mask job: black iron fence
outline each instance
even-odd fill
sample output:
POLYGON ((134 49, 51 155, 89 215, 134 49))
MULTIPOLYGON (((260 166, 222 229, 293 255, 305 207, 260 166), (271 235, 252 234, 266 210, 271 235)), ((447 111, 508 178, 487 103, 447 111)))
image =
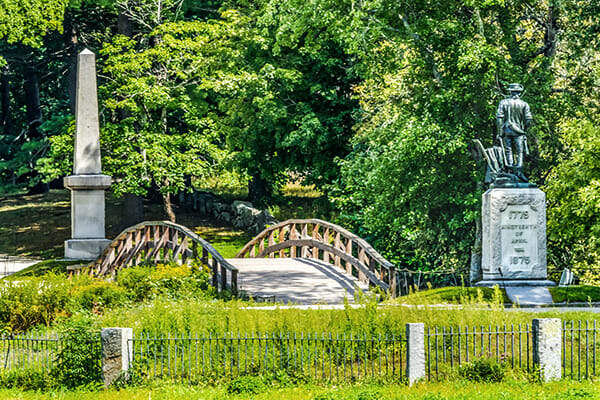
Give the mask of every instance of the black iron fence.
POLYGON ((515 368, 531 371, 533 364, 532 341, 532 331, 529 324, 514 325, 469 327, 452 327, 448 328, 428 327, 425 333, 425 344, 427 375, 428 379, 436 379, 445 378, 449 375, 456 372, 457 367, 480 358, 493 358, 499 363, 515 368))
POLYGON ((28 370, 49 370, 55 361, 58 353, 65 344, 65 341, 56 335, 43 335, 34 333, 11 336, 4 336, 0 337, 0 370, 7 370, 15 369, 28 370))
MULTIPOLYGON (((160 377, 196 381, 208 376, 227 379, 243 375, 270 374, 284 373, 290 376, 333 382, 372 378, 397 381, 406 379, 407 339, 405 335, 326 334, 308 333, 272 333, 181 335, 151 335, 144 332, 127 341, 132 373, 144 378, 160 377)), ((508 368, 530 372, 534 371, 534 337, 531 324, 466 327, 426 327, 422 341, 425 355, 425 378, 432 380, 454 377, 461 366, 484 358, 493 359, 508 368)), ((49 370, 56 366, 59 355, 65 348, 74 354, 82 349, 73 340, 55 335, 31 334, 0 337, 0 372, 11 370, 49 370)), ((596 321, 563 321, 560 331, 560 342, 562 377, 570 379, 594 379, 597 375, 597 363, 600 340, 600 329, 596 321)), ((100 338, 94 334, 90 339, 99 350, 93 354, 99 354, 100 338)))
POLYGON ((562 376, 565 378, 578 379, 576 380, 595 378, 597 373, 596 365, 598 346, 599 335, 596 320, 592 321, 563 321, 562 332, 562 376))
POLYGON ((181 335, 154 336, 146 335, 135 336, 131 341, 131 353, 135 373, 148 377, 166 377, 192 380, 197 376, 210 375, 224 377, 234 377, 242 375, 284 372, 289 375, 302 376, 316 380, 337 381, 371 378, 402 379, 405 371, 405 339, 401 336, 389 335, 385 336, 313 334, 295 333, 259 334, 231 334, 219 336, 210 334, 201 336, 181 335))

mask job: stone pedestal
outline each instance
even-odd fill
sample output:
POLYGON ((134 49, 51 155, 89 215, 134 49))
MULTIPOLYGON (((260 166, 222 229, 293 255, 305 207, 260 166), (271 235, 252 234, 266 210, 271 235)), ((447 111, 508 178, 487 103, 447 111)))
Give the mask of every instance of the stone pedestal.
POLYGON ((545 194, 537 188, 493 188, 483 194, 482 217, 483 238, 482 243, 482 281, 475 284, 478 286, 554 286, 553 282, 547 280, 545 194))
POLYGON ((101 333, 102 372, 104 384, 107 387, 121 379, 125 381, 129 379, 129 368, 133 353, 133 346, 131 342, 133 337, 133 333, 132 328, 102 328, 101 333))
POLYGON ((74 175, 64 178, 64 186, 71 191, 71 221, 72 239, 65 241, 65 258, 90 260, 98 258, 111 241, 105 238, 105 191, 111 184, 111 177, 101 174, 101 167, 98 112, 96 83, 95 60, 95 55, 87 49, 79 54, 78 63, 76 110, 76 125, 74 151, 74 175))

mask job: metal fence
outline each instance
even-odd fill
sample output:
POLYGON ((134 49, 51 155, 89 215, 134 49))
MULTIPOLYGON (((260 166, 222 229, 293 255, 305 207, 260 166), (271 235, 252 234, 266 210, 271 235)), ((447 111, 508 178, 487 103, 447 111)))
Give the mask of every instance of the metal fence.
POLYGON ((563 321, 562 334, 562 377, 581 380, 596 377, 596 363, 599 338, 597 324, 595 320, 593 321, 576 321, 563 321))
POLYGON ((313 378, 317 380, 340 381, 367 378, 402 379, 405 372, 405 337, 392 335, 385 336, 313 334, 296 333, 262 334, 214 335, 193 336, 189 335, 161 336, 140 335, 130 340, 133 368, 136 373, 146 377, 166 377, 192 380, 196 377, 210 375, 224 377, 234 377, 242 375, 284 372, 289 375, 313 378))
MULTIPOLYGON (((146 333, 138 335, 127 341, 127 353, 132 366, 130 372, 143 378, 158 377, 197 381, 207 377, 230 378, 245 375, 286 373, 287 375, 332 382, 374 378, 393 381, 406 379, 407 339, 405 335, 390 335, 291 333, 263 333, 213 335, 151 335, 146 333)), ((460 366, 482 358, 492 358, 512 369, 530 372, 534 371, 534 337, 532 324, 465 327, 427 327, 420 345, 425 357, 425 377, 431 381, 455 376, 460 366)), ((83 342, 54 335, 30 334, 0 337, 0 372, 11 370, 50 370, 55 366, 60 352, 73 346, 72 355, 84 352, 101 363, 99 335, 95 334, 83 342)), ((597 321, 562 321, 562 332, 556 329, 557 344, 560 337, 562 376, 569 379, 594 379, 597 375, 597 364, 600 336, 597 321)))
POLYGON ((93 333, 87 338, 69 338, 54 334, 43 335, 38 333, 23 334, 7 336, 0 336, 0 373, 12 370, 26 370, 49 371, 56 366, 61 352, 66 350, 65 355, 73 360, 81 360, 84 356, 95 360, 99 368, 101 361, 100 356, 101 345, 98 333, 93 333))
POLYGON ((466 327, 448 328, 428 327, 425 336, 425 344, 427 375, 429 380, 444 378, 455 371, 462 364, 471 362, 479 358, 491 358, 510 367, 531 371, 533 364, 532 341, 532 331, 529 324, 520 324, 516 326, 512 325, 494 326, 466 327))
POLYGON ((58 353, 65 344, 64 340, 57 336, 44 336, 34 333, 11 336, 4 336, 0 337, 0 370, 22 369, 46 370, 51 368, 55 361, 58 353))

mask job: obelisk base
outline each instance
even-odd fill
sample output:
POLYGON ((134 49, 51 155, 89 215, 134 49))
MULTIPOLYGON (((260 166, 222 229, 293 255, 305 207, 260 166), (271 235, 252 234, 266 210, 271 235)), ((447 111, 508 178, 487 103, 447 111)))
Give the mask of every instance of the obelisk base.
POLYGON ((98 258, 111 241, 105 238, 105 189, 111 185, 111 177, 99 174, 91 174, 89 175, 75 175, 64 178, 64 184, 71 192, 72 239, 65 241, 65 259, 92 260, 98 258))
POLYGON ((111 240, 105 239, 72 239, 65 241, 65 259, 88 260, 93 260, 97 259, 111 242, 111 240))

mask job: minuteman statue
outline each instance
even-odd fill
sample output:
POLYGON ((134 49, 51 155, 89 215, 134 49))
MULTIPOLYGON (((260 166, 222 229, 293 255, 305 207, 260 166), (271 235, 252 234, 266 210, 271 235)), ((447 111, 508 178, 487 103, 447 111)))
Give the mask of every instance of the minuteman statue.
POLYGON ((513 83, 509 85, 510 97, 503 100, 499 104, 496 116, 497 122, 497 136, 501 143, 505 153, 504 156, 507 168, 520 180, 527 182, 527 179, 522 171, 523 164, 525 155, 529 154, 527 145, 526 130, 530 125, 532 120, 532 116, 529 105, 524 101, 520 99, 520 95, 524 90, 522 85, 517 83, 513 83))

